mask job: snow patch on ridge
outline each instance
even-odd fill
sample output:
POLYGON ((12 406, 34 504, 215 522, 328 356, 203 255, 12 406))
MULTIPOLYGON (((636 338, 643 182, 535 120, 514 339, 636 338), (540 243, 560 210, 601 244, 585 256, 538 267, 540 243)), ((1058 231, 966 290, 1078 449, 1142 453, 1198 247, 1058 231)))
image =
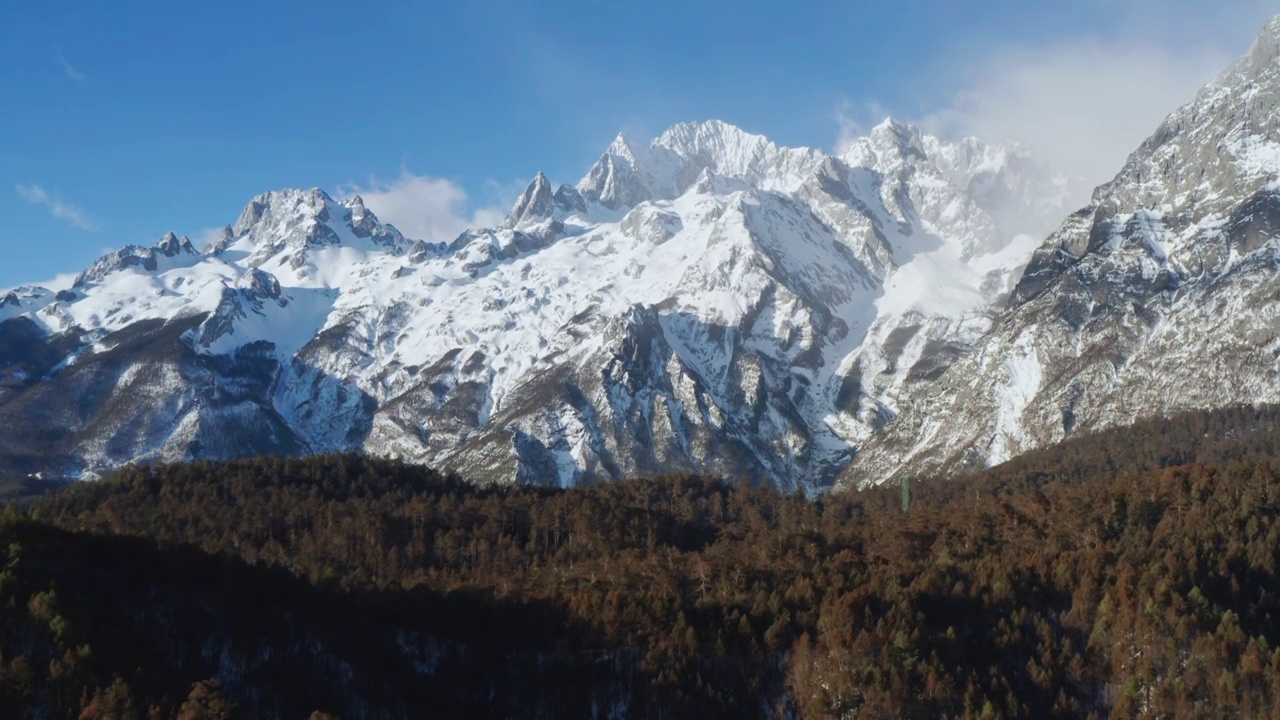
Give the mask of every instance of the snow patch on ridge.
MULTIPOLYGON (((274 357, 263 408, 242 399, 207 416, 193 410, 174 422, 168 445, 146 444, 147 455, 209 433, 204 423, 277 416, 309 451, 358 449, 482 472, 535 471, 562 485, 610 473, 696 468, 754 474, 809 491, 829 483, 860 442, 890 417, 904 385, 935 374, 989 324, 989 312, 1034 248, 983 204, 987 195, 1010 196, 1036 213, 1053 184, 1031 172, 1019 154, 969 141, 957 147, 892 122, 840 159, 806 148, 785 148, 719 121, 678 125, 643 147, 619 137, 575 188, 537 174, 502 226, 465 232, 450 244, 413 243, 375 218, 357 197, 340 203, 319 189, 275 191, 258 197, 200 254, 168 236, 161 246, 176 250, 151 264, 137 248, 101 263, 71 294, 27 293, 0 307, 3 316, 26 314, 54 334, 78 327, 97 337, 145 319, 205 318, 183 337, 205 360, 233 359, 254 343, 253 361, 274 357)), ((243 391, 240 377, 225 387, 243 391)))
POLYGON ((1035 397, 1043 381, 1043 369, 1038 357, 1032 330, 1029 329, 1017 338, 1008 355, 1001 364, 1002 381, 997 387, 997 409, 996 432, 988 451, 987 466, 993 466, 1009 460, 1011 450, 1023 440, 1022 417, 1023 412, 1035 397))

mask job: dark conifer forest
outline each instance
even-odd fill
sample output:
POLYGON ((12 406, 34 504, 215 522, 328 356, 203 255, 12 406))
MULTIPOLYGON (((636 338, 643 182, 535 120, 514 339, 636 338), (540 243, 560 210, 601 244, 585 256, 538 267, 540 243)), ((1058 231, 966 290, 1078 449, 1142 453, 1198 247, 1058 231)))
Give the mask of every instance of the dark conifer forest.
POLYGON ((967 478, 913 478, 908 512, 898 486, 804 498, 724 479, 681 476, 601 484, 571 490, 481 487, 419 467, 349 455, 142 467, 4 507, 0 521, 0 717, 7 718, 744 718, 1280 718, 1280 411, 1245 408, 1181 416, 1078 439, 967 478))

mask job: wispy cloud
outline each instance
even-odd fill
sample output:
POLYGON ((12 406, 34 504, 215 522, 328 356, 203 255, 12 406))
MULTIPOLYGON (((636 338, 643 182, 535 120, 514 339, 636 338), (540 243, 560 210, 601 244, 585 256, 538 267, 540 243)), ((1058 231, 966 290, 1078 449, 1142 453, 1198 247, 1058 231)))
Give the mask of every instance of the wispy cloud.
POLYGON ((1091 186, 1108 180, 1120 169, 1127 155, 1151 134, 1166 114, 1194 98, 1197 90, 1230 62, 1231 54, 1211 48, 1178 49, 1128 42, 1088 38, 1062 41, 1050 47, 1008 47, 993 49, 972 64, 976 70, 966 86, 933 112, 918 120, 927 130, 953 137, 971 135, 994 141, 1017 141, 1026 145, 1051 166, 1081 178, 1091 186))
POLYGON ((42 206, 48 209, 53 216, 66 222, 79 229, 90 231, 96 230, 97 226, 84 209, 51 194, 38 185, 30 185, 18 184, 15 189, 20 198, 31 205, 42 206))
POLYGON ((1247 50, 1248 43, 1274 9, 1274 0, 1223 0, 1209 9, 1199 0, 1080 0, 1083 16, 1108 16, 1107 26, 1065 32, 1052 40, 1016 40, 1017 35, 973 39, 940 52, 913 108, 896 105, 888 111, 876 103, 841 102, 834 111, 839 151, 889 113, 951 140, 971 135, 989 141, 1022 143, 1050 167, 1082 180, 1076 204, 1087 202, 1087 190, 1114 177, 1128 157, 1156 128, 1166 115, 1194 98, 1199 88, 1247 50))
POLYGON ((55 52, 58 60, 69 78, 77 82, 83 82, 87 79, 84 74, 67 60, 60 48, 55 47, 55 52))
POLYGON ((864 136, 877 124, 890 115, 889 110, 877 102, 857 103, 845 99, 836 106, 835 117, 839 131, 834 150, 837 154, 843 155, 854 141, 864 136))
POLYGON ((1194 98, 1199 88, 1247 50, 1250 41, 1274 10, 1274 0, 1223 0, 1210 8, 1197 0, 1083 0, 1085 17, 1096 13, 1110 18, 1106 26, 1062 36, 1048 42, 1029 43, 996 39, 945 54, 939 58, 939 76, 955 90, 943 93, 914 120, 931 131, 950 136, 973 135, 989 140, 1022 142, 1054 168, 1073 174, 1093 185, 1112 179, 1129 155, 1152 133, 1167 114, 1194 98))
POLYGON ((32 286, 37 287, 42 287, 48 290, 55 292, 71 288, 79 274, 78 272, 71 272, 59 274, 49 279, 33 282, 24 282, 19 285, 4 287, 0 287, 0 297, 4 296, 10 292, 22 287, 32 286))
POLYGON ((200 230, 190 239, 196 248, 202 250, 218 240, 224 228, 222 227, 208 227, 200 230))
POLYGON ((371 177, 365 185, 349 184, 339 189, 345 195, 360 195, 366 204, 382 221, 391 223, 407 236, 432 242, 452 240, 468 228, 489 227, 499 224, 507 214, 501 207, 492 206, 470 209, 466 192, 450 180, 415 174, 403 168, 398 178, 389 182, 371 177))

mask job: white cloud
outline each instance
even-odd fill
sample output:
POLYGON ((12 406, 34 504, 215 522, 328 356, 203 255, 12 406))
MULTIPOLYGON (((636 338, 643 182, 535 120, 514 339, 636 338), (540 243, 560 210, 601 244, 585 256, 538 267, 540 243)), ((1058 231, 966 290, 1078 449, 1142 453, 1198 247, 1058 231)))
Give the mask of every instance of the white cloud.
MULTIPOLYGON (((1092 24, 1093 31, 1062 34, 1050 41, 1010 41, 1004 37, 971 44, 940 56, 935 73, 949 89, 933 93, 938 101, 924 105, 915 122, 928 130, 949 137, 971 135, 992 141, 1021 141, 1053 167, 1083 179, 1090 187, 1113 178, 1128 157, 1172 110, 1193 99, 1200 88, 1246 51, 1266 19, 1276 12, 1273 0, 1220 0, 1208 6, 1201 0, 1078 0, 1078 17, 1106 17, 1106 24, 1092 24)), ((1080 26, 1051 13, 1063 27, 1080 26)))
POLYGON ((10 292, 22 287, 34 286, 35 287, 42 287, 48 290, 55 292, 71 288, 79 274, 75 272, 59 274, 49 279, 35 282, 25 282, 20 285, 0 288, 0 297, 2 297, 10 292))
POLYGON ((994 49, 971 63, 972 77, 944 105, 918 121, 925 129, 950 137, 970 135, 993 141, 1020 141, 1055 168, 1083 178, 1090 186, 1107 181, 1120 169, 1124 161, 1174 108, 1193 99, 1198 89, 1230 63, 1233 54, 1210 48, 1174 48, 1123 41, 1110 42, 1088 38, 1062 41, 1047 47, 1007 47, 994 49))
POLYGON ((222 227, 208 227, 200 230, 190 239, 193 245, 197 250, 201 250, 219 239, 224 228, 222 227))
POLYGON ((65 57, 60 49, 55 47, 55 51, 58 59, 68 77, 77 82, 85 82, 86 76, 69 62, 65 57))
POLYGON ((46 207, 54 217, 65 221, 77 228, 90 231, 97 230, 97 225, 91 219, 86 211, 71 203, 52 195, 38 185, 27 185, 19 184, 15 189, 18 195, 29 204, 46 207))
POLYGON ((839 133, 834 149, 837 155, 843 155, 854 141, 865 135, 877 124, 891 114, 885 107, 876 102, 858 104, 846 99, 838 105, 835 112, 839 133))
MULTIPOLYGON (((840 102, 833 111, 838 133, 834 148, 839 153, 890 114, 950 140, 971 136, 994 142, 1018 142, 1028 147, 1052 169, 1073 176, 1078 195, 1070 200, 1083 206, 1092 188, 1113 178, 1127 159, 1170 112, 1193 99, 1199 89, 1245 52, 1265 21, 1275 13, 1274 0, 1220 0, 1210 8, 1200 0, 1078 0, 1079 17, 1107 17, 1101 33, 1061 33, 1055 40, 1010 40, 1015 34, 992 38, 972 38, 939 54, 911 95, 924 100, 887 109, 876 102, 840 102)), ((1050 11, 1047 22, 1073 26, 1050 11)))
POLYGON ((431 242, 451 241, 468 228, 491 227, 502 222, 507 213, 499 207, 484 207, 469 209, 468 197, 465 191, 449 180, 414 174, 404 168, 394 181, 387 182, 371 177, 365 186, 350 184, 339 189, 345 195, 358 194, 381 221, 393 224, 406 236, 431 242))

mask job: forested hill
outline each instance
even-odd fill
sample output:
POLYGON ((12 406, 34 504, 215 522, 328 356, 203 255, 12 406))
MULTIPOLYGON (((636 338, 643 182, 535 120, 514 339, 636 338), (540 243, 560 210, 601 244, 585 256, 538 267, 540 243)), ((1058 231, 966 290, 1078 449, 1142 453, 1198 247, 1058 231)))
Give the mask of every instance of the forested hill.
POLYGON ((1280 577, 1280 464, 1271 461, 1264 418, 1241 411, 1235 430, 1208 420, 1086 441, 956 484, 916 482, 908 513, 898 487, 808 499, 716 480, 688 477, 628 481, 570 490, 479 488, 422 468, 345 456, 138 468, 50 496, 0 522, 0 717, 106 718, 511 717, 519 718, 850 717, 1280 717, 1280 577), (1162 456, 1191 465, 1131 472, 1126 468, 1163 464, 1156 443, 1193 434, 1201 438, 1195 448, 1162 456))

